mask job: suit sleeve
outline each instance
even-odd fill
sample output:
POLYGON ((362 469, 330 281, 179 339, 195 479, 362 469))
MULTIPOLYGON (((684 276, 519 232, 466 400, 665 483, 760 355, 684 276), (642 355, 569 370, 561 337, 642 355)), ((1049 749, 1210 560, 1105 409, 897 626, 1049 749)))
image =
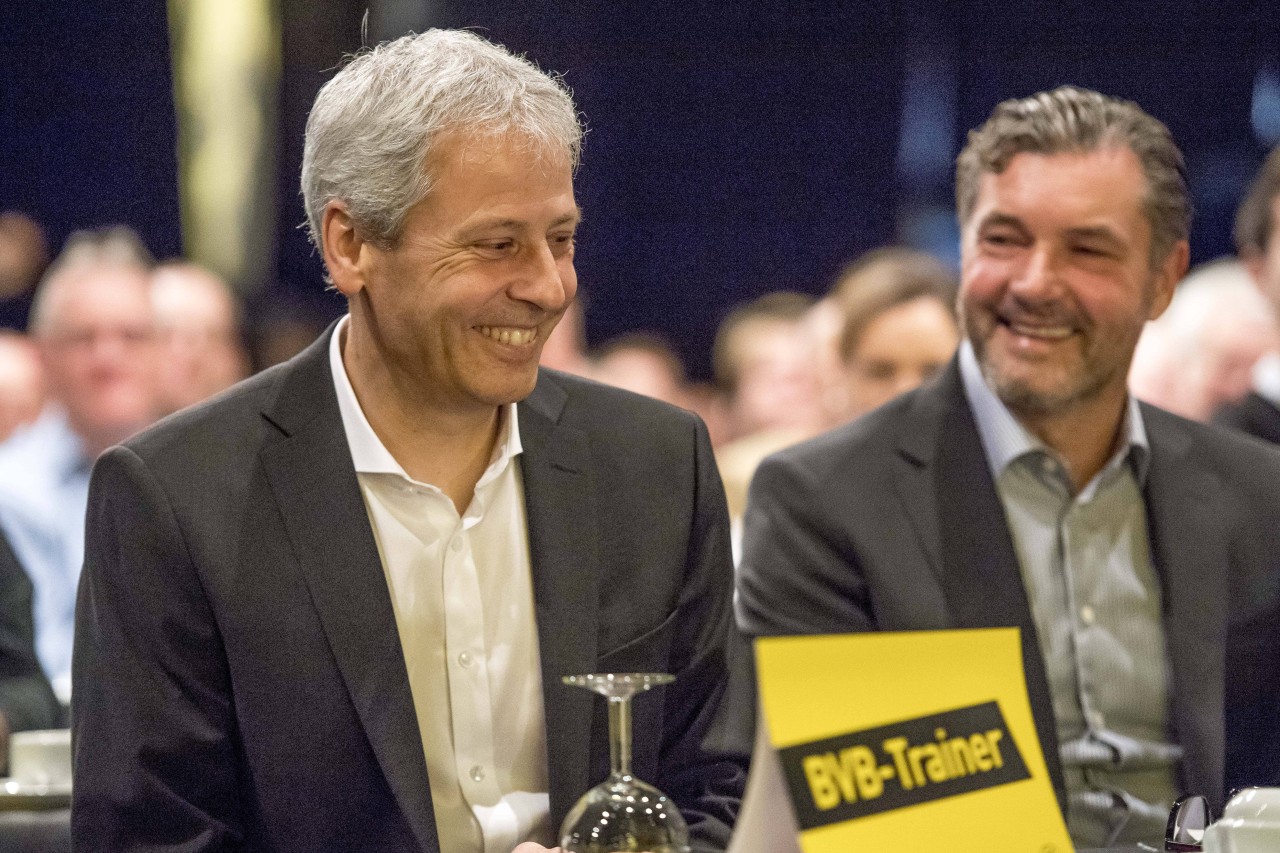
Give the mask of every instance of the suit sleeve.
POLYGON ((695 508, 684 583, 674 619, 678 630, 672 647, 678 664, 676 681, 668 688, 660 776, 655 783, 676 801, 689 825, 691 844, 697 853, 718 853, 726 848, 744 791, 753 734, 753 701, 745 644, 734 625, 732 609, 732 571, 726 503, 705 427, 699 420, 696 427, 695 508))
POLYGON ((33 589, 31 582, 0 531, 0 708, 11 731, 50 728, 60 725, 61 709, 39 663, 35 652, 32 604, 33 589))
POLYGON ((240 840, 237 763, 228 671, 215 619, 166 494, 139 458, 127 448, 114 448, 99 460, 91 480, 87 524, 86 556, 78 593, 73 664, 73 754, 75 777, 72 807, 73 844, 77 851, 209 851, 233 848, 240 840))
POLYGON ((840 513, 850 511, 822 491, 817 474, 786 453, 763 461, 752 481, 744 523, 743 554, 738 572, 737 615, 740 628, 749 637, 784 635, 858 632, 875 628, 868 586, 858 566, 857 554, 848 527, 840 525, 840 513))

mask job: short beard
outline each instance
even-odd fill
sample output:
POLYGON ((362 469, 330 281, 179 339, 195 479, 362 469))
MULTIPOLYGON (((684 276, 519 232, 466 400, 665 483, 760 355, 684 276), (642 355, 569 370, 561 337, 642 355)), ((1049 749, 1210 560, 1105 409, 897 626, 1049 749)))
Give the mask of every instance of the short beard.
POLYGON ((984 378, 1005 406, 1012 412, 1032 417, 1047 417, 1067 412, 1077 405, 1094 397, 1110 383, 1111 375, 1090 374, 1081 378, 1081 382, 1056 392, 1034 389, 1019 381, 998 378, 980 354, 978 360, 984 378))

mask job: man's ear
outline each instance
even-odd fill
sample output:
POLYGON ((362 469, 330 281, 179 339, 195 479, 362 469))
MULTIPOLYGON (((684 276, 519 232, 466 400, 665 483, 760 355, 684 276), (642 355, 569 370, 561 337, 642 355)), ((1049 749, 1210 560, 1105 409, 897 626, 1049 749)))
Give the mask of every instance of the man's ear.
POLYGON ((1178 285, 1185 276, 1189 265, 1190 250, 1188 241, 1180 240, 1175 243, 1153 274, 1153 285, 1154 291, 1152 303, 1147 319, 1152 320, 1157 319, 1166 309, 1171 302, 1178 285))
POLYGON ((364 287, 365 268, 369 246, 342 202, 336 200, 329 202, 323 213, 321 227, 323 260, 335 287, 349 299, 364 287))

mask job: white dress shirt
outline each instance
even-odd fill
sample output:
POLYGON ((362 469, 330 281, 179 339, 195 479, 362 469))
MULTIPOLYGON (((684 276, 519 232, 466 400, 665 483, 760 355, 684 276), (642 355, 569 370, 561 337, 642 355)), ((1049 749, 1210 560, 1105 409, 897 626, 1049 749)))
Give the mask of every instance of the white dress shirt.
POLYGON ((477 483, 471 504, 460 515, 450 498, 435 486, 412 479, 386 449, 365 418, 343 366, 341 348, 349 318, 342 319, 331 338, 330 360, 344 427, 391 596, 421 734, 441 849, 450 853, 509 853, 516 844, 529 839, 553 847, 553 831, 550 825, 544 710, 522 479, 517 458, 522 451, 515 404, 506 407, 490 464, 477 483))

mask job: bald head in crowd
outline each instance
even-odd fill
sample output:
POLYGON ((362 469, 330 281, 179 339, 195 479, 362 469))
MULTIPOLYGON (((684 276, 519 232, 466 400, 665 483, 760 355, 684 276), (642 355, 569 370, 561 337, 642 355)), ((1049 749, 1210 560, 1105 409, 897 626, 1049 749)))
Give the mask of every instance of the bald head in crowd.
POLYGON ((75 235, 41 282, 32 307, 30 333, 40 352, 50 398, 65 409, 70 426, 83 442, 85 454, 90 458, 151 423, 158 414, 156 338, 146 254, 135 236, 123 229, 75 235))
POLYGON ((235 294, 224 280, 202 267, 190 263, 174 262, 159 265, 152 274, 151 294, 159 340, 159 392, 162 411, 168 413, 202 401, 227 388, 248 375, 249 367, 241 332, 241 309, 235 294))

